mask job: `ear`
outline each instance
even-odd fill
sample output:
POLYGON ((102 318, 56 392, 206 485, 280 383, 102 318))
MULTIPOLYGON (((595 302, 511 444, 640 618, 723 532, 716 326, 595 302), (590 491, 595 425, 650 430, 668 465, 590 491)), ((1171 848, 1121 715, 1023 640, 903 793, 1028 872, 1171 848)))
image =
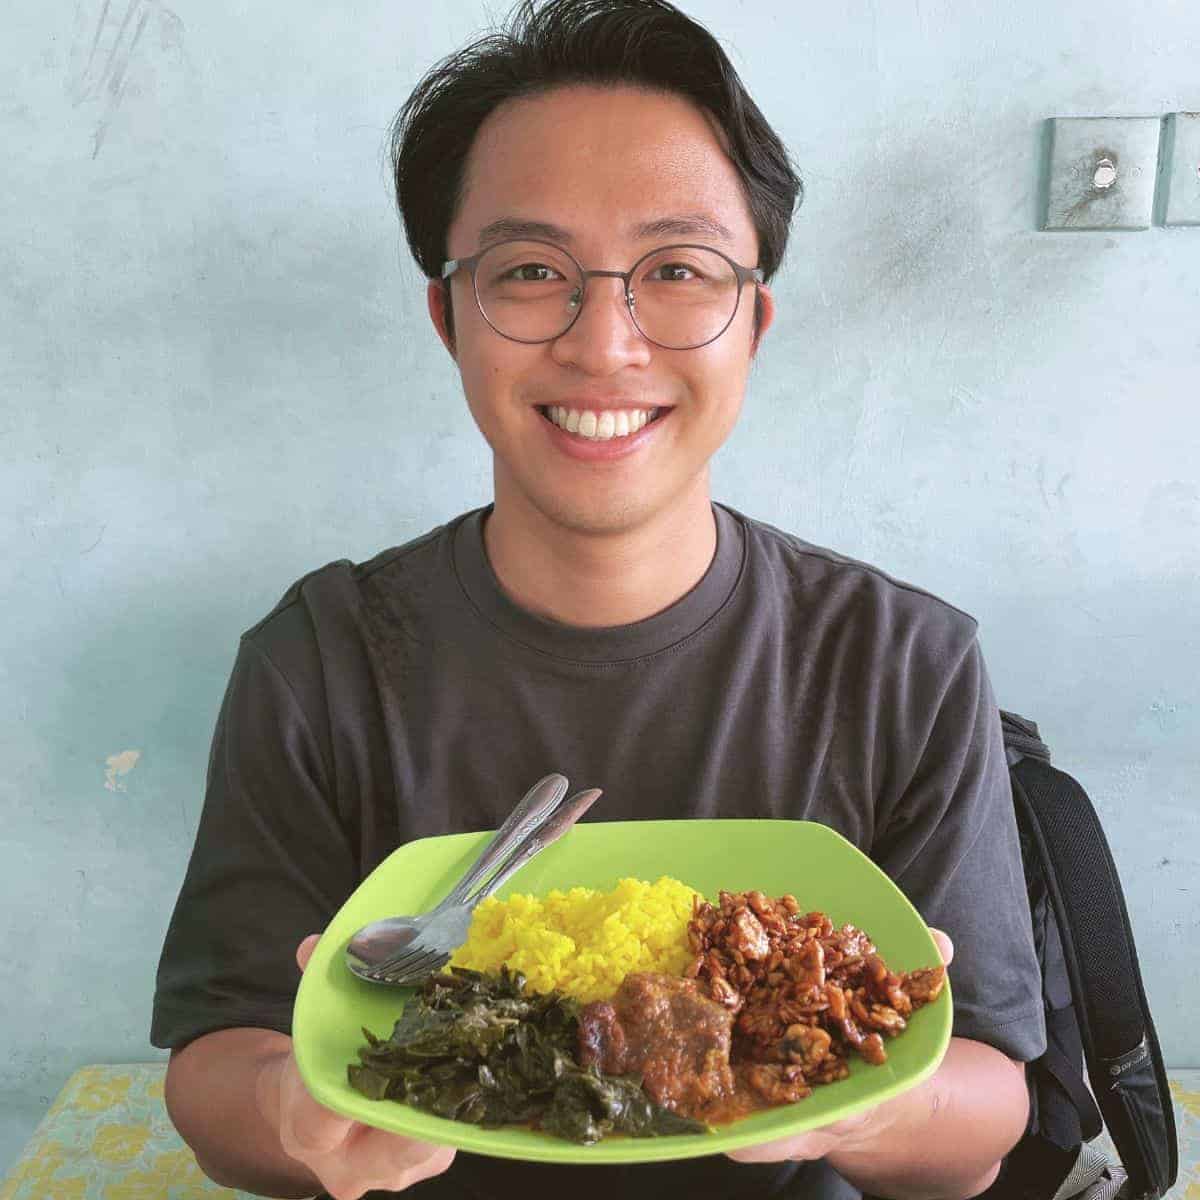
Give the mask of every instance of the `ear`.
POLYGON ((760 284, 757 289, 759 298, 761 302, 761 318, 751 350, 751 358, 755 356, 763 338, 774 321, 776 309, 771 290, 768 286, 760 284))
POLYGON ((439 337, 452 359, 456 358, 454 339, 449 330, 446 305, 448 284, 441 280, 429 280, 427 287, 427 305, 430 317, 439 337))

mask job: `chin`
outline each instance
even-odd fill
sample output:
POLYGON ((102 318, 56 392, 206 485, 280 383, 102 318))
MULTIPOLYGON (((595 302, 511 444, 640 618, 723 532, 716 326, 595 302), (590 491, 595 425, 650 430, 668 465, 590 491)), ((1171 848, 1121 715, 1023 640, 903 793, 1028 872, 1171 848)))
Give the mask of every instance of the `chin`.
POLYGON ((625 497, 601 501, 567 501, 560 497, 551 497, 542 502, 534 501, 537 507, 549 521, 576 534, 598 536, 622 533, 638 526, 649 516, 648 506, 625 497))

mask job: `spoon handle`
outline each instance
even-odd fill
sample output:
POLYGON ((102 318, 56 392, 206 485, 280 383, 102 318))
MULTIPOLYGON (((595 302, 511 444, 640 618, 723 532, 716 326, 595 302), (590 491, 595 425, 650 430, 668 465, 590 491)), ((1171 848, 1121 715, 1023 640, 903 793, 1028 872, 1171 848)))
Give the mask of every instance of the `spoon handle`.
POLYGON ((567 778, 557 773, 551 773, 535 783, 509 815, 473 866, 438 907, 449 907, 467 902, 472 891, 509 852, 513 847, 522 843, 558 806, 569 786, 567 778))
POLYGON ((472 908, 481 900, 493 894, 509 878, 541 851, 564 835, 602 794, 602 789, 590 789, 580 792, 563 801, 559 808, 539 827, 535 829, 513 853, 509 860, 503 864, 494 876, 469 902, 472 908))

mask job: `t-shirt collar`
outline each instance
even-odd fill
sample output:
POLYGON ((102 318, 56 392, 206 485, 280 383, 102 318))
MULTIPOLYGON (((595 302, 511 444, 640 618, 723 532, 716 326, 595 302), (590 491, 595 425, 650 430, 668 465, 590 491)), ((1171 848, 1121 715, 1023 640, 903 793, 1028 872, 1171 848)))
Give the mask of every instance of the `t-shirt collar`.
POLYGON ((514 603, 502 588, 488 560, 483 537, 483 525, 493 506, 489 505, 463 515, 453 535, 454 567, 463 590, 483 618, 511 639, 550 657, 581 662, 612 663, 637 659, 669 649, 693 635, 713 619, 731 597, 742 573, 746 535, 738 518, 730 510, 713 503, 717 532, 716 552, 708 568, 696 585, 670 607, 644 620, 625 625, 596 628, 580 628, 534 614, 514 603))

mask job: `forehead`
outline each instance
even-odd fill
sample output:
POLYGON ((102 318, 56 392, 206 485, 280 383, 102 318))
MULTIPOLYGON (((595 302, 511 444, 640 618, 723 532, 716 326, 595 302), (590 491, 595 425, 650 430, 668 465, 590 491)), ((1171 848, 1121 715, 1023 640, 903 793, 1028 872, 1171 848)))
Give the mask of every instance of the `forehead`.
POLYGON ((753 257, 757 240, 741 180, 723 147, 715 121, 684 97, 636 88, 575 85, 501 104, 483 123, 467 159, 462 204, 449 232, 451 254, 463 255, 476 245, 483 227, 503 218, 547 221, 571 231, 579 247, 637 241, 635 230, 657 220, 683 215, 705 218, 731 231, 728 248, 753 257))

